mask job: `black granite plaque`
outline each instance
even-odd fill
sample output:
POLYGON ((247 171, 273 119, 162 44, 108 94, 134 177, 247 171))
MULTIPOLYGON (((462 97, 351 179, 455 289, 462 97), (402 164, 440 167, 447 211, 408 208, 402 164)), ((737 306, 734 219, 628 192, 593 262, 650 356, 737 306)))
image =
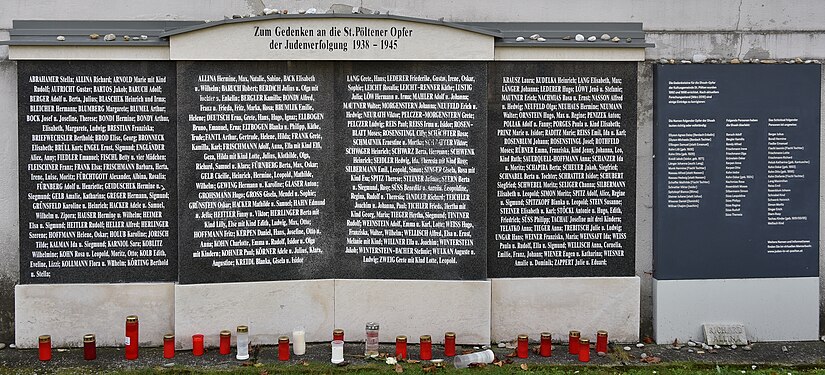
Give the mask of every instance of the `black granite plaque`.
POLYGON ((486 63, 374 62, 340 62, 336 86, 339 109, 336 126, 337 196, 338 209, 336 223, 339 245, 336 276, 340 278, 425 279, 484 279, 486 274, 485 234, 486 142, 486 63))
POLYGON ((816 65, 659 65, 655 69, 654 250, 654 277, 661 280, 818 276, 819 266, 819 205, 820 67, 816 65))
POLYGON ((18 65, 19 116, 20 258, 21 283, 80 283, 174 281, 177 277, 175 152, 176 148, 175 65, 167 62, 90 62, 70 61, 38 62, 20 61, 18 65))
POLYGON ((181 203, 179 207, 180 233, 180 283, 197 283, 327 278, 332 276, 331 225, 333 177, 332 62, 186 62, 178 64, 180 108, 179 155, 179 180, 181 203))
POLYGON ((515 62, 509 63, 496 62, 490 69, 489 140, 488 166, 491 177, 488 186, 488 275, 494 277, 634 276, 635 242, 636 62, 563 62, 551 63, 515 62))

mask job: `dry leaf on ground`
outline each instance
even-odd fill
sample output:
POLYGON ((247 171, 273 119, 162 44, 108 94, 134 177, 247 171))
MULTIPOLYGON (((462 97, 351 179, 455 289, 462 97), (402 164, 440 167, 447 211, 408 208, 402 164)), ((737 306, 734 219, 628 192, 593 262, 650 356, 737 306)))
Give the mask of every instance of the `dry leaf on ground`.
POLYGON ((649 356, 640 360, 643 362, 648 363, 657 363, 661 362, 661 358, 653 356, 649 356))

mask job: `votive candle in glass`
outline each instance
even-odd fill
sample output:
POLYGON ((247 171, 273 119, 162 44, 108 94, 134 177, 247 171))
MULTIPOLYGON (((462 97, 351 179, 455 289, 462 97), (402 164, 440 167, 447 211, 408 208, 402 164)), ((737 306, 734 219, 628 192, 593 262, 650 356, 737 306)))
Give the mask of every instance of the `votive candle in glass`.
POLYGON ((237 349, 236 360, 247 360, 249 357, 249 341, 248 326, 242 325, 237 327, 236 331, 237 333, 237 341, 236 343, 237 349))
POLYGON ((204 353, 204 335, 202 334, 194 334, 192 337, 192 341, 193 347, 192 352, 194 356, 202 356, 204 353))
POLYGON ((598 332, 597 330, 596 352, 599 353, 607 353, 608 341, 608 332, 604 330, 599 330, 598 332))
POLYGON ((578 358, 580 362, 589 362, 590 360, 590 341, 587 339, 580 339, 579 344, 579 349, 578 358))
POLYGON ((84 360, 96 360, 96 338, 94 334, 87 334, 83 336, 84 348, 84 360))
POLYGON ((163 340, 163 357, 167 359, 174 358, 175 354, 175 338, 174 334, 165 334, 163 340))
POLYGON ((408 359, 407 346, 407 337, 402 335, 396 336, 395 347, 395 357, 403 359, 408 359))
POLYGON ((430 335, 420 335, 419 350, 420 348, 419 358, 422 360, 432 360, 432 340, 430 335))
POLYGON ((524 334, 517 335, 517 358, 528 358, 529 348, 528 335, 524 334))
POLYGON ((51 343, 51 339, 49 335, 40 335, 38 341, 39 345, 38 347, 39 351, 38 352, 40 361, 48 361, 52 358, 51 343))
POLYGON ((580 332, 575 330, 571 330, 569 333, 569 354, 579 355, 579 344, 580 336, 581 336, 580 332))
POLYGON ((344 341, 342 340, 333 340, 331 343, 331 363, 338 364, 344 361, 343 353, 344 341))
POLYGON ((552 335, 548 332, 542 332, 541 335, 539 353, 542 357, 550 357, 552 354, 552 335))
POLYGON ((456 355, 456 334, 453 332, 445 332, 444 349, 444 353, 446 357, 452 357, 456 355))
POLYGON ((135 315, 131 315, 126 317, 125 336, 125 358, 128 360, 134 360, 138 358, 139 327, 138 317, 135 315))
POLYGON ((334 329, 333 332, 333 341, 344 341, 344 330, 342 329, 334 329))
POLYGON ((305 331, 303 327, 299 327, 292 331, 293 341, 293 353, 296 355, 304 355, 306 351, 305 331))
POLYGON ((227 355, 231 353, 231 331, 227 330, 220 331, 219 344, 219 353, 222 355, 227 355))
POLYGON ((289 336, 280 336, 278 342, 278 359, 281 361, 285 361, 289 360, 290 356, 289 345, 289 336))

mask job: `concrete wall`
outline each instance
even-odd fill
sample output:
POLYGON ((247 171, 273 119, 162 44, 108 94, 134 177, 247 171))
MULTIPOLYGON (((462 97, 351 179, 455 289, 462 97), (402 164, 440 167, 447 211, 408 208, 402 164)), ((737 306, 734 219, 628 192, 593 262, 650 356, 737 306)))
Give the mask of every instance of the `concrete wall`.
MULTIPOLYGON (((690 58, 697 52, 713 58, 825 58, 825 2, 818 0, 793 1, 789 0, 583 0, 574 2, 557 0, 525 0, 517 2, 458 0, 447 2, 440 0, 353 0, 349 4, 398 15, 459 21, 643 22, 649 40, 658 46, 647 51, 646 58, 690 58)), ((264 7, 287 8, 293 12, 300 8, 326 9, 332 4, 346 2, 341 0, 298 0, 288 1, 248 0, 244 1, 210 0, 195 2, 152 0, 133 2, 104 0, 82 1, 40 1, 0 0, 0 40, 6 40, 14 19, 93 19, 127 20, 131 19, 218 20, 226 15, 260 13, 264 7)), ((11 342, 13 334, 13 287, 18 278, 17 130, 16 65, 8 60, 8 49, 0 46, 0 190, 0 342, 11 342)), ((641 277, 641 335, 651 335, 652 211, 652 72, 649 64, 640 64, 639 73, 638 185, 637 190, 637 253, 636 274, 641 277)))

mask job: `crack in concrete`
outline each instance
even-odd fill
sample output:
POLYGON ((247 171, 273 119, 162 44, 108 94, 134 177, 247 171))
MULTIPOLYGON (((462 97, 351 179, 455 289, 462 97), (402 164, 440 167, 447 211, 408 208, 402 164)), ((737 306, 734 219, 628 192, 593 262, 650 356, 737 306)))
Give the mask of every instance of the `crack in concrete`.
POLYGON ((742 9, 743 1, 745 0, 740 0, 740 2, 738 8, 738 16, 737 21, 735 26, 735 30, 739 39, 739 46, 736 58, 741 58, 742 51, 743 45, 743 36, 739 31, 742 14, 742 9))

